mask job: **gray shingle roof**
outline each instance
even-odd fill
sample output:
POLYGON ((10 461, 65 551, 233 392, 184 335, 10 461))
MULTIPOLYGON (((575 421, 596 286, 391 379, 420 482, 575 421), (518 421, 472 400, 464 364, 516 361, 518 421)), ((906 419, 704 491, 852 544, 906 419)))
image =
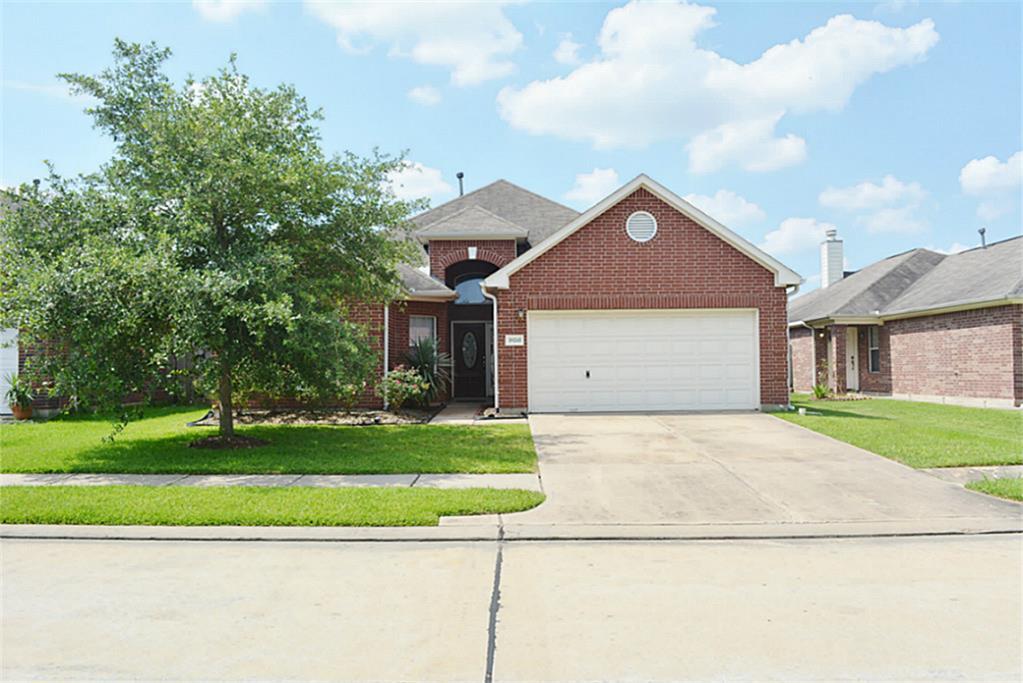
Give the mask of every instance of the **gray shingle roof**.
POLYGON ((796 298, 789 303, 789 322, 818 320, 839 317, 855 317, 886 316, 913 311, 984 302, 1023 295, 1023 236, 952 255, 945 255, 924 249, 916 249, 881 260, 849 275, 837 283, 796 298))
POLYGON ((420 230, 471 206, 477 206, 498 217, 526 230, 528 242, 534 247, 580 214, 576 211, 504 180, 499 180, 413 217, 412 221, 420 230))
POLYGON ((980 248, 973 249, 948 256, 922 277, 910 288, 885 308, 885 314, 891 315, 924 309, 990 301, 1006 298, 1023 296, 1023 237, 1017 237, 980 248))
POLYGON ((469 205, 453 213, 444 216, 417 231, 416 236, 424 240, 441 237, 470 236, 476 236, 482 234, 498 236, 505 238, 527 238, 528 230, 489 211, 478 205, 469 205))
POLYGON ((449 297, 454 298, 457 294, 441 282, 413 266, 404 264, 397 266, 404 289, 411 296, 449 297))

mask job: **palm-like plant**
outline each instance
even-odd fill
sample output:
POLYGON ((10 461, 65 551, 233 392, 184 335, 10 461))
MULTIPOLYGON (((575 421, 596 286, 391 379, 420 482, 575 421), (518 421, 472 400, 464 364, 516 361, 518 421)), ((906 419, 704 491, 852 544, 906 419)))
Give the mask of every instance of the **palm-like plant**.
POLYGON ((410 366, 416 369, 429 386, 423 397, 428 402, 433 402, 449 388, 451 377, 451 358, 448 353, 439 351, 436 340, 432 338, 422 338, 412 345, 407 355, 407 359, 410 366))

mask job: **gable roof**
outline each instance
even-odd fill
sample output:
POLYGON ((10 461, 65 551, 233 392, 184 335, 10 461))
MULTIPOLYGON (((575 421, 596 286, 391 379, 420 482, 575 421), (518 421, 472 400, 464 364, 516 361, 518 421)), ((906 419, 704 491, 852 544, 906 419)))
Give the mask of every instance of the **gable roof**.
POLYGON ((890 317, 954 307, 990 305, 1023 299, 1023 237, 1019 237, 948 256, 925 249, 916 249, 883 259, 849 275, 828 287, 819 289, 794 299, 789 303, 789 324, 856 319, 881 320, 890 317))
POLYGON ((412 218, 412 222, 420 229, 426 228, 471 206, 476 206, 526 231, 526 238, 534 247, 580 214, 575 210, 543 197, 505 180, 501 179, 422 213, 412 218))
POLYGON ((462 239, 483 234, 492 239, 527 239, 528 230, 497 215, 478 205, 470 205, 433 222, 417 231, 415 235, 422 242, 434 239, 462 239))
POLYGON ((510 285, 510 276, 544 254, 553 247, 637 190, 643 188, 775 274, 775 286, 791 286, 800 284, 803 280, 798 274, 677 195, 647 176, 641 174, 562 227, 540 244, 533 247, 488 277, 484 282, 484 286, 506 290, 510 285))

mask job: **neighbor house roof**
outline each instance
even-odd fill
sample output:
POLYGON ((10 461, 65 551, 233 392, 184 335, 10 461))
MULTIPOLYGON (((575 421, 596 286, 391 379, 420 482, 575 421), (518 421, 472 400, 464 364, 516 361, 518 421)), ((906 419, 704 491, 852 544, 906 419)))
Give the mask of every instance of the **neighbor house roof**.
POLYGON ((465 207, 453 213, 445 215, 415 232, 416 237, 422 242, 441 239, 463 239, 485 235, 491 239, 527 239, 529 230, 497 215, 476 204, 465 207))
MULTIPOLYGON (((531 192, 506 180, 498 180, 490 184, 417 215, 411 221, 421 230, 440 224, 442 220, 450 218, 468 208, 477 207, 525 232, 526 238, 534 247, 579 215, 575 210, 531 192)), ((509 227, 504 223, 494 222, 492 218, 487 218, 488 225, 502 235, 509 227)), ((471 216, 463 215, 461 219, 456 219, 456 224, 467 221, 471 216)), ((483 235, 488 234, 488 227, 480 228, 483 235)), ((460 229, 470 229, 464 224, 460 229)), ((477 217, 484 218, 482 214, 476 213, 477 217)))
POLYGON ((774 274, 775 286, 797 286, 803 281, 799 275, 777 260, 646 175, 641 174, 606 197, 582 214, 578 215, 542 242, 522 254, 487 278, 484 283, 487 288, 508 289, 510 276, 534 260, 634 192, 642 187, 658 198, 752 259, 774 274))
POLYGON ((819 289, 794 299, 789 304, 789 324, 836 321, 876 320, 950 308, 973 307, 1023 301, 1023 237, 1019 237, 948 256, 925 249, 917 249, 883 259, 849 275, 828 287, 819 289))

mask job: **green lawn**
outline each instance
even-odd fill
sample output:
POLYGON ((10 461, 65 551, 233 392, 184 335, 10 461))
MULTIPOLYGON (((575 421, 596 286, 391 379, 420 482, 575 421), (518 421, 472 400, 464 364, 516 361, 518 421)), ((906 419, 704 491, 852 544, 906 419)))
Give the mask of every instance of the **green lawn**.
POLYGON ((271 442, 269 446, 228 450, 188 448, 189 441, 216 433, 212 427, 188 428, 185 423, 203 416, 204 409, 174 407, 148 409, 144 419, 132 422, 111 443, 103 441, 113 430, 109 419, 93 417, 62 417, 45 422, 0 424, 0 472, 44 473, 49 472, 185 473, 205 474, 268 473, 346 474, 383 473, 506 473, 535 471, 536 457, 528 425, 446 426, 412 425, 358 427, 279 425, 243 426, 237 432, 271 442))
POLYGON ((985 493, 991 495, 1017 501, 1023 502, 1023 478, 1003 478, 999 479, 991 479, 968 483, 967 488, 985 493))
POLYGON ((543 494, 524 490, 475 489, 351 488, 330 489, 233 487, 210 488, 126 486, 69 487, 4 487, 0 501, 0 522, 10 524, 182 525, 309 526, 436 526, 440 516, 516 512, 534 507, 544 500, 543 494))
POLYGON ((796 394, 792 396, 792 405, 822 414, 801 416, 794 412, 774 413, 778 417, 917 468, 937 467, 1023 464, 1023 418, 1018 411, 975 408, 885 399, 873 399, 846 402, 813 400, 807 395, 796 394))

